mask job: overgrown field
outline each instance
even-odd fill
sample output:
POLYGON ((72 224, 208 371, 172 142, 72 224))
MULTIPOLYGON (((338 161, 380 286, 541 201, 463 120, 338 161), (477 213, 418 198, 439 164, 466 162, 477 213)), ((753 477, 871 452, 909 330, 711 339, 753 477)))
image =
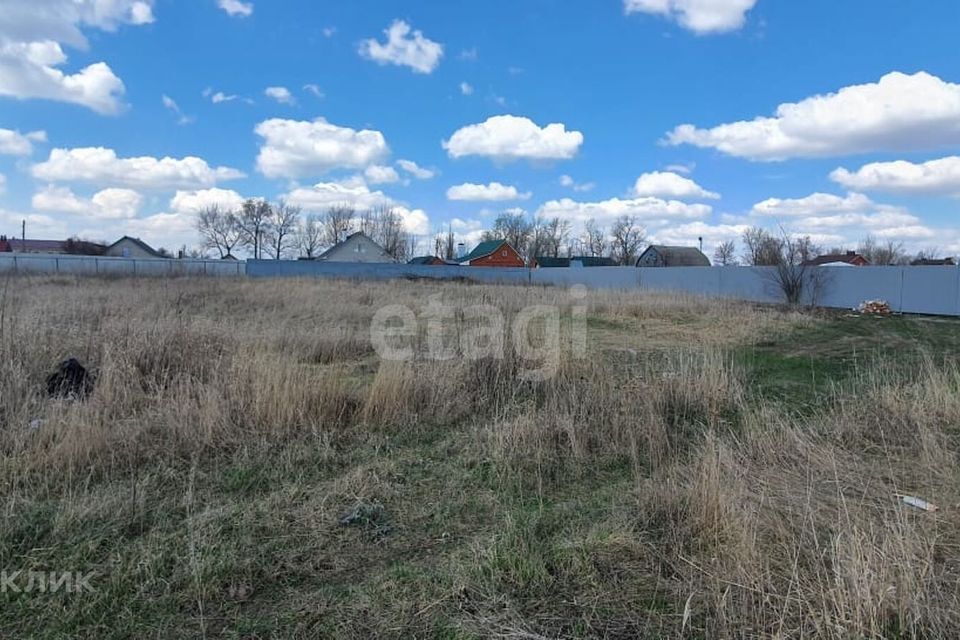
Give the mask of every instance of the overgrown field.
MULTIPOLYGON (((954 636, 960 627, 960 367, 960 323, 943 319, 858 317, 633 293, 590 293, 584 301, 561 289, 400 282, 10 279, 0 283, 0 488, 0 568, 22 577, 0 593, 0 638, 712 638, 716 637, 933 638, 954 636), (498 308, 508 329, 533 304, 558 308, 561 347, 551 375, 526 375, 537 363, 507 340, 501 357, 428 357, 428 322, 404 338, 416 355, 408 362, 380 361, 369 330, 377 309, 398 303, 420 313, 429 303, 454 310, 442 329, 445 340, 463 340, 474 304, 498 308), (46 376, 71 355, 97 374, 87 397, 49 396, 46 376), (93 571, 89 591, 26 589, 25 575, 93 571), (897 494, 921 497, 940 507, 934 513, 904 505, 897 494), (586 326, 586 356, 568 347, 586 326)), ((532 324, 524 337, 534 345, 549 336, 548 322, 532 324)))

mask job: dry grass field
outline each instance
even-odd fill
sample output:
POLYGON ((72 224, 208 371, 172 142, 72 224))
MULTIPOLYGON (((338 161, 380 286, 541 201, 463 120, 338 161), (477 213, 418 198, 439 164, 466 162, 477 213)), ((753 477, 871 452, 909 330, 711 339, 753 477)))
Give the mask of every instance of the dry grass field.
MULTIPOLYGON (((575 302, 566 290, 415 282, 108 280, 37 277, 0 282, 0 450, 0 567, 10 572, 94 571, 90 591, 0 592, 0 638, 67 638, 934 638, 952 636, 960 626, 960 367, 960 323, 940 319, 855 317, 678 297, 605 292, 575 302), (477 304, 497 306, 509 322, 530 305, 556 305, 564 341, 576 331, 576 305, 586 304, 586 357, 561 349, 555 374, 536 381, 523 374, 530 363, 508 343, 503 358, 426 358, 423 334, 408 337, 417 355, 411 362, 379 361, 368 331, 376 310, 390 303, 421 309, 431 300, 459 310, 477 304), (70 355, 95 371, 96 385, 86 399, 48 397, 45 377, 70 355), (940 507, 932 513, 903 504, 896 494, 919 496, 940 507)), ((458 311, 445 335, 463 335, 458 311)), ((530 340, 548 335, 534 325, 530 340)))

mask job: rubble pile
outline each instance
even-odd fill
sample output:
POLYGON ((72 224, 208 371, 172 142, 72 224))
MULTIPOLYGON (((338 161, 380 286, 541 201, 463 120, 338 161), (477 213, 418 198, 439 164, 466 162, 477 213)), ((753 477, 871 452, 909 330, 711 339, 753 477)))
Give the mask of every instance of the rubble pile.
POLYGON ((887 316, 892 314, 892 310, 890 304, 883 300, 868 300, 859 305, 858 310, 861 314, 868 315, 872 315, 887 316))

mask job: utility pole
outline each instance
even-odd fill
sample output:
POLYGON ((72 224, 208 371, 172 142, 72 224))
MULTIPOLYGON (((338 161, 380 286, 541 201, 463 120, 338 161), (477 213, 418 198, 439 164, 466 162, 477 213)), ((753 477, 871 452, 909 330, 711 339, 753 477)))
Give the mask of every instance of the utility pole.
POLYGON ((25 238, 26 220, 24 218, 22 221, 22 234, 21 241, 22 239, 21 250, 23 253, 26 249, 25 238))

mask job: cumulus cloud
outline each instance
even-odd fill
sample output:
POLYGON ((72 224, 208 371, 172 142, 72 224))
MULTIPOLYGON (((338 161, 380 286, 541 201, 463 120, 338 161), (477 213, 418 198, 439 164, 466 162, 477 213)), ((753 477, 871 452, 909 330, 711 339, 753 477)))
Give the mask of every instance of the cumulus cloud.
POLYGON ((78 197, 70 188, 51 185, 33 195, 32 208, 38 211, 66 213, 101 219, 122 219, 135 217, 143 204, 143 196, 135 191, 128 189, 111 188, 102 190, 96 193, 89 199, 78 197))
POLYGON ((244 2, 240 0, 218 0, 218 7, 232 17, 250 17, 253 13, 254 7, 252 2, 244 2))
POLYGON ((26 156, 32 154, 33 150, 33 143, 38 142, 46 142, 47 136, 45 131, 35 131, 23 134, 18 131, 0 128, 0 154, 11 155, 26 156))
POLYGON ((142 25, 153 21, 152 0, 5 0, 0 16, 0 95, 21 99, 45 99, 81 105, 101 114, 117 114, 123 109, 124 84, 105 62, 95 62, 74 73, 66 73, 60 68, 68 61, 62 45, 83 49, 89 47, 82 28, 93 28, 112 32, 123 24, 142 25))
POLYGON ((550 218, 557 217, 579 223, 583 223, 592 219, 601 224, 608 224, 623 215, 630 215, 646 222, 663 222, 701 219, 710 215, 712 207, 702 204, 689 204, 674 200, 666 200, 650 197, 631 199, 613 198, 605 201, 589 202, 580 202, 567 198, 545 202, 537 211, 538 215, 550 218))
POLYGON ((263 94, 281 104, 292 105, 296 104, 296 100, 290 91, 286 87, 280 86, 274 86, 266 88, 263 94))
POLYGON ((634 187, 634 195, 642 197, 647 196, 674 198, 682 200, 703 199, 720 199, 720 194, 708 191, 692 180, 672 172, 651 172, 641 175, 637 180, 634 187))
POLYGON ((393 212, 399 216, 406 231, 413 235, 426 235, 430 233, 430 222, 428 214, 422 209, 409 209, 403 206, 395 205, 392 208, 393 212))
POLYGON ((685 28, 698 34, 707 34, 733 31, 742 27, 746 19, 746 15, 756 4, 757 0, 623 0, 626 14, 643 13, 662 16, 676 22, 685 28))
POLYGON ((447 199, 455 201, 498 201, 527 200, 533 195, 529 192, 519 192, 515 186, 507 186, 495 181, 486 185, 480 184, 467 183, 451 187, 447 192, 447 199))
POLYGON ((776 161, 796 157, 824 157, 882 151, 911 151, 956 146, 960 143, 960 85, 946 82, 923 71, 912 75, 894 72, 884 76, 876 83, 849 86, 831 94, 814 96, 798 102, 779 105, 773 117, 758 117, 753 120, 724 124, 708 129, 701 129, 689 124, 680 125, 667 135, 666 142, 672 145, 689 144, 704 148, 713 148, 729 155, 760 161, 776 161))
POLYGON ((217 206, 224 210, 232 211, 239 210, 245 199, 236 191, 217 188, 200 190, 178 190, 171 200, 169 206, 172 212, 182 214, 194 214, 213 206, 217 206))
POLYGON ((366 168, 364 172, 364 176, 369 184, 387 184, 399 182, 400 178, 399 175, 395 169, 389 166, 377 165, 373 165, 366 168))
POLYGON ((850 189, 921 195, 948 195, 960 197, 960 156, 950 156, 918 164, 906 161, 882 162, 868 164, 853 172, 843 168, 838 168, 830 174, 832 180, 850 189))
POLYGON ((207 188, 220 182, 246 177, 241 171, 226 167, 212 167, 203 159, 190 156, 178 159, 169 157, 157 158, 148 156, 128 158, 118 158, 114 150, 100 147, 91 148, 53 149, 47 161, 33 165, 31 172, 35 178, 52 182, 79 182, 155 190, 185 188, 207 188))
POLYGON ((438 66, 444 50, 442 45, 427 38, 418 30, 413 30, 409 24, 401 20, 396 20, 384 31, 388 40, 383 44, 374 39, 365 40, 360 44, 359 51, 360 55, 381 65, 389 64, 409 67, 416 73, 431 74, 438 66))
POLYGON ((257 169, 267 177, 301 178, 313 175, 321 175, 335 168, 362 169, 379 162, 390 153, 382 132, 369 130, 357 130, 332 124, 322 118, 311 121, 300 121, 275 118, 261 122, 256 126, 255 131, 263 140, 257 159, 257 169))
POLYGON ((473 155, 488 157, 499 161, 526 160, 566 160, 575 157, 584 141, 584 135, 578 131, 568 131, 563 123, 554 123, 542 128, 528 118, 509 115, 493 116, 482 123, 466 126, 455 132, 443 145, 451 158, 460 158, 473 155))
POLYGON ((919 218, 902 207, 877 203, 861 193, 849 193, 844 196, 821 193, 815 193, 803 198, 793 199, 772 198, 756 204, 751 211, 752 216, 784 219, 786 225, 795 233, 809 234, 815 237, 836 242, 844 241, 853 242, 864 235, 869 234, 884 238, 905 239, 919 239, 932 237, 935 233, 923 224, 919 218))
POLYGON ((404 159, 399 159, 397 164, 402 170, 418 179, 425 180, 431 179, 436 175, 435 171, 421 167, 413 161, 404 159))
POLYGON ((348 206, 360 210, 371 209, 376 207, 393 205, 393 200, 380 191, 371 191, 362 178, 355 177, 346 180, 318 183, 310 187, 296 187, 283 196, 290 205, 299 206, 308 211, 322 211, 334 206, 348 206))

